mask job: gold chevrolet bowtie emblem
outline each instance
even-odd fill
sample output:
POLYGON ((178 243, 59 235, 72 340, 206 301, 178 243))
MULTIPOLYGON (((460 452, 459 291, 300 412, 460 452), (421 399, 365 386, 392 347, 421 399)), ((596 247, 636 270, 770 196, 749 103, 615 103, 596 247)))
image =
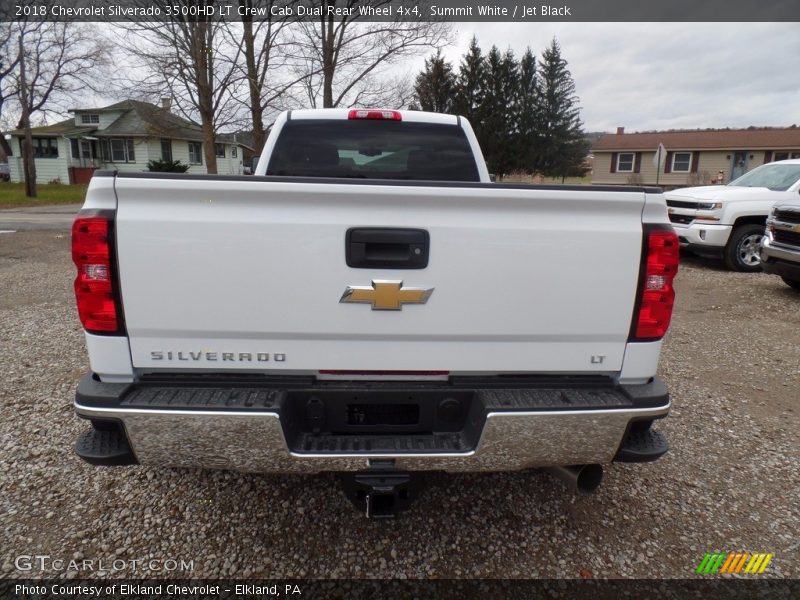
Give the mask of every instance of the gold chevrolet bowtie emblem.
POLYGON ((379 280, 373 280, 371 286, 348 286, 340 299, 340 303, 366 303, 371 304, 373 310, 401 310, 403 304, 425 304, 432 293, 434 288, 427 288, 403 287, 403 281, 379 280))

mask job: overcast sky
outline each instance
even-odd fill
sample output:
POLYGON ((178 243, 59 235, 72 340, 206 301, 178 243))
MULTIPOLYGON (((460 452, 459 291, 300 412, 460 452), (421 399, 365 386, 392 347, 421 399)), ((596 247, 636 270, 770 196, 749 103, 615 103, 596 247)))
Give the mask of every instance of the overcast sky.
MULTIPOLYGON (((585 131, 613 131, 621 125, 629 132, 655 129, 800 125, 800 31, 795 23, 456 23, 457 42, 444 52, 456 69, 472 35, 476 35, 484 53, 495 43, 502 51, 510 47, 519 58, 529 45, 538 57, 554 36, 558 39, 576 84, 585 131)), ((422 68, 425 55, 421 55, 396 68, 413 76, 422 68)), ((98 104, 108 99, 96 98, 98 104)))
POLYGON ((800 125, 800 32, 797 23, 565 23, 542 24, 492 23, 462 23, 458 25, 459 43, 445 53, 456 66, 474 32, 485 52, 495 43, 502 51, 509 47, 519 56, 529 44, 537 57, 554 36, 558 39, 575 81, 582 108, 582 117, 587 131, 612 131, 623 125, 627 131, 678 128, 773 126, 800 125))

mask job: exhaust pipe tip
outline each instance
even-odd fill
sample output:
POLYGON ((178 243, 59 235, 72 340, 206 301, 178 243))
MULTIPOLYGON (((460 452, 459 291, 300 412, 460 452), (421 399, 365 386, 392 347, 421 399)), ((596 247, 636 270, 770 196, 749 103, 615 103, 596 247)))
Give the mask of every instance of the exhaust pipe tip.
POLYGON ((589 464, 585 465, 565 466, 548 467, 545 471, 564 482, 569 488, 579 493, 587 495, 595 492, 602 482, 603 474, 603 467, 599 464, 589 464))

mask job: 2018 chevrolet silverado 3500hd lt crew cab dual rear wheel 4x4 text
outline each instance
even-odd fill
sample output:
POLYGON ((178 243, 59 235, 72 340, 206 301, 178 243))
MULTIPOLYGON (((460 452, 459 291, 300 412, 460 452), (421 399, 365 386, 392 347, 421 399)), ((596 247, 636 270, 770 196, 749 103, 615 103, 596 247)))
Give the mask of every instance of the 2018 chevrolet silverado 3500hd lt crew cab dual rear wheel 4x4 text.
POLYGON ((765 230, 765 222, 774 202, 795 200, 800 190, 800 160, 793 159, 773 162, 756 168, 724 186, 715 185, 678 189, 665 193, 670 219, 683 247, 702 256, 723 258, 728 268, 737 271, 753 272, 761 270, 759 245, 765 230))
POLYGON ((77 388, 75 411, 94 425, 76 442, 77 453, 88 462, 218 468, 257 472, 341 472, 350 498, 371 516, 392 516, 409 503, 418 471, 490 471, 547 468, 583 491, 599 485, 603 463, 655 460, 667 450, 666 441, 650 424, 668 413, 670 402, 665 384, 655 376, 660 347, 671 317, 679 248, 659 189, 492 184, 471 126, 462 118, 435 113, 362 110, 295 110, 277 119, 253 177, 98 172, 73 228, 73 255, 78 271, 75 288, 92 367, 77 388))

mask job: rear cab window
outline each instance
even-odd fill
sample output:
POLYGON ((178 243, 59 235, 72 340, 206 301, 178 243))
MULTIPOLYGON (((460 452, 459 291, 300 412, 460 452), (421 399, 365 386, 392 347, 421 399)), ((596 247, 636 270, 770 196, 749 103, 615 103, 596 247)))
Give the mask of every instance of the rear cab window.
POLYGON ((280 132, 267 168, 267 175, 282 176, 319 177, 476 182, 480 180, 474 156, 464 131, 457 125, 394 121, 360 120, 298 120, 286 122, 280 132))

